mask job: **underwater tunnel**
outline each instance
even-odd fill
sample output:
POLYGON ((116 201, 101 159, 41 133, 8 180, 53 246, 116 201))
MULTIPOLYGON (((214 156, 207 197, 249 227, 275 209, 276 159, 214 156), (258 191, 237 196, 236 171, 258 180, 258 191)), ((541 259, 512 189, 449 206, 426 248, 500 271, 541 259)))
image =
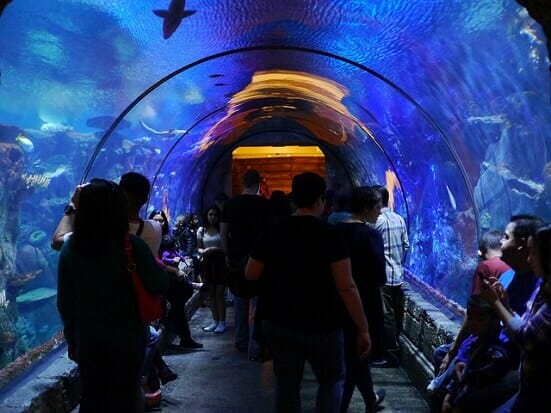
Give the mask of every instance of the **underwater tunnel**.
POLYGON ((39 2, 5 1, 0 18, 0 224, 0 364, 3 368, 22 355, 45 351, 40 348, 59 334, 60 324, 55 307, 57 253, 49 249, 49 239, 76 184, 98 176, 115 180, 131 169, 149 176, 154 186, 148 208, 164 208, 172 218, 190 212, 201 214, 219 192, 231 194, 232 160, 235 149, 251 147, 271 148, 263 156, 268 159, 289 147, 316 147, 322 153, 328 188, 338 193, 360 184, 384 184, 391 190, 393 208, 407 219, 411 245, 406 264, 409 275, 454 302, 464 305, 471 273, 477 261, 477 237, 483 230, 502 229, 511 214, 533 213, 550 220, 551 163, 551 119, 549 61, 545 35, 551 13, 536 1, 366 1, 334 0, 302 1, 187 1, 183 7, 196 13, 171 23, 152 12, 177 1, 140 2, 91 0, 47 0, 39 2))

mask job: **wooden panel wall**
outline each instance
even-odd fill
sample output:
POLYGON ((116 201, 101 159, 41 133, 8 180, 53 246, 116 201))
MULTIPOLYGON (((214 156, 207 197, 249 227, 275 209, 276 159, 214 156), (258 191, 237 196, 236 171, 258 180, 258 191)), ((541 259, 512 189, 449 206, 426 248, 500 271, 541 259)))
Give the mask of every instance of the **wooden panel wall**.
POLYGON ((317 173, 325 178, 326 176, 326 162, 324 157, 272 157, 268 158, 233 159, 232 164, 232 196, 239 194, 242 190, 242 178, 247 169, 257 169, 266 180, 268 191, 268 196, 274 190, 281 190, 288 194, 291 190, 291 182, 293 177, 298 174, 304 172, 309 171, 317 173))

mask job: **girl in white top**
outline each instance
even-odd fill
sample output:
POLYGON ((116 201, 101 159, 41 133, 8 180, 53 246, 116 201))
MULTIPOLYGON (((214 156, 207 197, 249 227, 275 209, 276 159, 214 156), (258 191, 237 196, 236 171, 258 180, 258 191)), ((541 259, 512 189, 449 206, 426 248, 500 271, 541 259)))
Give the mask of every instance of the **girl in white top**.
POLYGON ((205 222, 207 223, 197 231, 197 241, 198 251, 201 255, 203 259, 202 268, 202 280, 206 284, 213 318, 213 322, 202 329, 207 332, 223 333, 226 329, 225 320, 226 316, 225 293, 227 271, 226 262, 226 258, 224 253, 220 231, 220 211, 218 207, 214 205, 207 210, 205 222))

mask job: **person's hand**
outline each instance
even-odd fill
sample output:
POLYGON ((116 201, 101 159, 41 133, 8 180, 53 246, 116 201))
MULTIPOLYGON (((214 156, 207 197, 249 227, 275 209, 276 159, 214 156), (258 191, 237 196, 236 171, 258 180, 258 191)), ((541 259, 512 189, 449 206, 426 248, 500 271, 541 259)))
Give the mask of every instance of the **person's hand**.
POLYGON ((368 356, 371 350, 371 339, 368 331, 363 333, 358 333, 357 340, 357 345, 358 355, 360 359, 361 360, 365 360, 368 356))
POLYGON ((500 295, 506 295, 505 290, 502 285, 498 282, 494 282, 493 286, 489 280, 483 279, 482 284, 481 297, 489 303, 494 304, 500 299, 500 295))
POLYGON ((459 361, 455 364, 454 371, 458 382, 462 380, 463 373, 465 369, 465 363, 460 361, 459 361))
POLYGON ((452 358, 449 352, 444 356, 444 357, 439 367, 438 375, 439 375, 443 374, 446 369, 447 369, 448 365, 453 357, 452 358))
POLYGON ((181 258, 177 256, 174 258, 174 260, 177 264, 178 263, 181 261, 181 258))

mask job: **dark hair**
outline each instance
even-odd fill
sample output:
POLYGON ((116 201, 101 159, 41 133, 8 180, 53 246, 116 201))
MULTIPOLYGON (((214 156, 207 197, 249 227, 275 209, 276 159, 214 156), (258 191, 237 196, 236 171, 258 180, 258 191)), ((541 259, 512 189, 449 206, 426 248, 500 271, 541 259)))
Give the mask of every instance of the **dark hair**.
POLYGON ((305 172, 295 176, 292 181, 292 193, 294 202, 297 208, 305 208, 312 207, 318 198, 322 197, 323 201, 325 199, 326 185, 325 180, 319 175, 313 172, 305 172))
POLYGON ((365 208, 370 209, 377 205, 377 203, 381 201, 381 193, 373 187, 365 186, 353 188, 351 193, 350 200, 350 211, 353 213, 359 213, 363 212, 365 208))
POLYGON ((223 203, 229 199, 229 197, 226 193, 220 192, 215 196, 214 201, 216 203, 220 202, 223 203))
POLYGON ((275 222, 280 220, 282 218, 291 215, 292 211, 291 205, 289 200, 287 196, 283 190, 279 190, 272 191, 268 202, 270 211, 270 219, 275 222))
POLYGON ((160 255, 162 255, 162 252, 169 250, 174 250, 177 245, 177 239, 169 235, 166 235, 162 237, 162 238, 159 250, 160 255))
POLYGON ((384 207, 388 207, 389 197, 389 193, 385 186, 379 185, 374 185, 373 188, 381 193, 381 200, 384 207))
POLYGON ((258 170, 254 169, 248 169, 243 176, 243 180, 242 180, 244 188, 250 188, 256 185, 259 185, 261 181, 261 176, 258 170))
POLYGON ((210 210, 214 210, 217 214, 218 218, 217 222, 214 226, 219 230, 220 230, 220 226, 221 212, 220 208, 215 204, 214 204, 210 206, 205 210, 203 220, 204 218, 204 225, 203 225, 205 229, 207 228, 209 224, 208 217, 208 213, 210 210))
POLYGON ((90 181, 89 185, 84 186, 80 192, 79 203, 75 216, 73 236, 76 248, 81 254, 90 256, 98 253, 105 240, 113 240, 122 244, 125 237, 128 232, 128 217, 125 197, 119 186, 111 181, 95 178, 90 181))
POLYGON ((169 226, 168 219, 164 211, 162 210, 153 210, 149 215, 148 219, 152 219, 157 215, 161 215, 165 222, 161 225, 162 229, 162 235, 164 236, 169 234, 169 226))
POLYGON ((350 202, 350 198, 348 194, 339 194, 336 198, 335 206, 335 210, 338 211, 348 211, 349 209, 350 202))
POLYGON ((538 245, 540 259, 542 268, 546 276, 551 276, 551 224, 545 224, 540 227, 536 232, 534 238, 538 245))
POLYGON ((493 317, 497 317, 497 316, 492 307, 488 302, 479 295, 472 295, 468 298, 467 305, 467 309, 471 308, 475 308, 480 310, 482 311, 489 316, 493 317))
POLYGON ((540 218, 532 215, 524 214, 520 214, 518 215, 514 215, 510 218, 510 222, 514 223, 513 235, 515 239, 524 239, 527 241, 528 238, 535 235, 538 229, 543 223, 540 218))
POLYGON ((482 254, 486 254, 487 250, 500 250, 501 246, 501 240, 503 237, 503 232, 498 230, 489 230, 482 235, 479 241, 478 248, 482 254))
POLYGON ((149 180, 145 176, 135 172, 129 172, 121 176, 120 186, 126 195, 130 207, 140 209, 147 201, 151 187, 149 180))

